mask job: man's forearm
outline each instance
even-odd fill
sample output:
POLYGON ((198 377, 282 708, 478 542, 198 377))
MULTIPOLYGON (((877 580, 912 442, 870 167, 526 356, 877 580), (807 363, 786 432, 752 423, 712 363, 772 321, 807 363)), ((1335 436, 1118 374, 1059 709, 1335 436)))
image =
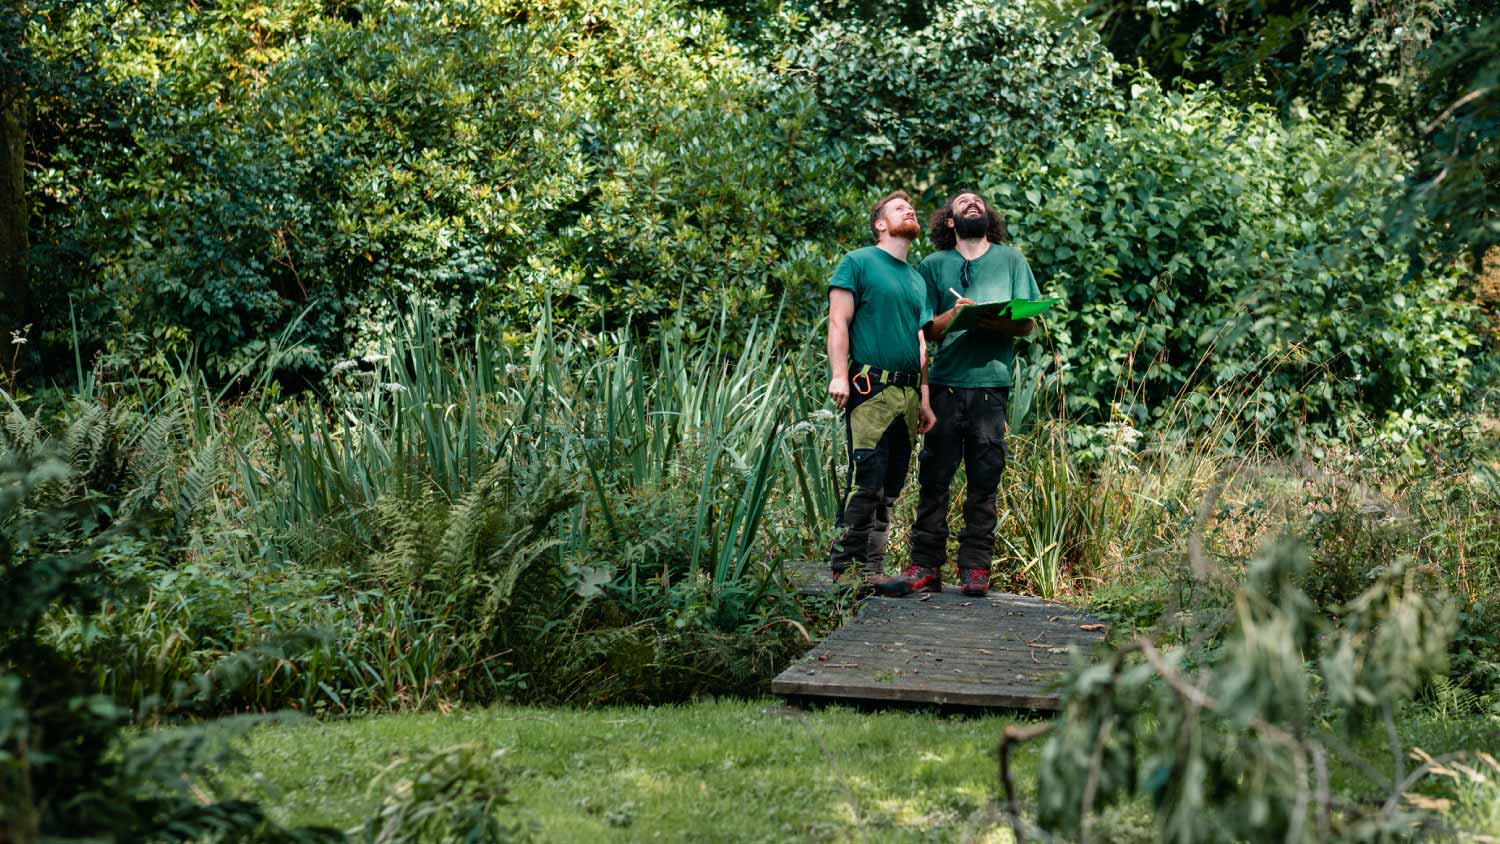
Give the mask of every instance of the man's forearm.
POLYGON ((928 339, 936 340, 941 338, 945 334, 948 327, 956 315, 958 308, 955 307, 949 310, 935 316, 930 325, 927 335, 928 339))
POLYGON ((828 332, 827 350, 832 379, 848 378, 849 354, 848 325, 830 321, 828 332))

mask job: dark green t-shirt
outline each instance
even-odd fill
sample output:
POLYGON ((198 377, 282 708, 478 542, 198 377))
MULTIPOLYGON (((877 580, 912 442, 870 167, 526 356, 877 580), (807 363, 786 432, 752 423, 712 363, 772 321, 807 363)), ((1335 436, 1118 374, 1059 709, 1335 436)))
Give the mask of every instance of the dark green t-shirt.
MULTIPOLYGON (((1040 295, 1033 273, 1022 254, 1013 247, 991 243, 989 250, 973 261, 968 261, 956 250, 940 250, 922 260, 919 271, 925 280, 930 312, 937 314, 952 308, 956 299, 950 288, 981 304, 1018 298, 1037 299, 1040 295), (963 284, 963 267, 969 264, 967 289, 963 284)), ((1011 387, 1014 356, 1014 339, 975 330, 961 330, 945 334, 929 367, 929 383, 966 388, 1011 387)))
POLYGON ((924 280, 910 265, 875 245, 849 252, 839 263, 829 283, 830 288, 850 290, 856 303, 850 330, 850 351, 853 362, 888 370, 917 371, 920 366, 919 331, 932 320, 924 280))

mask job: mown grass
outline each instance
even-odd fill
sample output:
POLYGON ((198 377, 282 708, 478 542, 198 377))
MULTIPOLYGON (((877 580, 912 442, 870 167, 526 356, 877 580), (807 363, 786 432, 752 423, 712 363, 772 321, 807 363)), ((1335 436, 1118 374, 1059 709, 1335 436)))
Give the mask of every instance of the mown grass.
MULTIPOLYGON (((365 789, 374 775, 400 756, 472 741, 506 752, 499 763, 509 772, 516 818, 535 823, 544 841, 1006 841, 990 800, 996 791, 995 746, 1008 717, 948 718, 917 712, 864 713, 842 708, 800 712, 766 698, 650 708, 559 709, 509 708, 373 717, 345 722, 309 723, 254 733, 247 748, 253 773, 230 785, 264 789, 265 802, 287 821, 355 827, 374 811, 382 795, 365 789)), ((1021 754, 1019 779, 1030 783, 1035 770, 1035 748, 1021 754)))
MULTIPOLYGON (((997 805, 996 741, 1015 716, 951 717, 918 711, 861 712, 839 707, 807 711, 792 710, 772 699, 709 702, 652 708, 612 707, 591 710, 517 707, 379 716, 339 722, 307 722, 261 730, 247 739, 248 768, 225 781, 226 789, 261 799, 282 822, 356 828, 379 807, 383 794, 369 785, 381 771, 439 748, 477 742, 487 754, 496 751, 514 800, 508 820, 530 824, 540 840, 552 842, 650 841, 781 842, 1008 842, 1014 839, 997 805)), ((1424 707, 1403 718, 1402 743, 1436 755, 1456 750, 1500 752, 1496 718, 1448 718, 1438 709, 1424 707)), ((1154 841, 1148 808, 1141 802, 1108 810, 1095 829, 1099 841, 1138 842, 1154 841)), ((1331 772, 1333 789, 1353 801, 1384 798, 1356 773, 1335 764, 1331 772)), ((1015 782, 1031 807, 1039 746, 1033 743, 1015 753, 1015 782)), ((1479 822, 1500 810, 1500 793, 1491 792, 1463 801, 1456 810, 1479 822)), ((1375 758, 1387 738, 1373 730, 1356 744, 1375 758)))

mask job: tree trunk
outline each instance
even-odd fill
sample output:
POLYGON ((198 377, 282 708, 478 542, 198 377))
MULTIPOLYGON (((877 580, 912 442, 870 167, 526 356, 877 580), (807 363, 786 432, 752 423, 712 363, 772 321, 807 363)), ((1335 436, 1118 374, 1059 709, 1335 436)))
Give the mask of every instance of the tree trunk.
POLYGON ((26 133, 25 96, 20 90, 0 90, 0 344, 9 346, 9 331, 19 329, 31 320, 32 313, 29 292, 29 209, 24 187, 24 172, 26 133))

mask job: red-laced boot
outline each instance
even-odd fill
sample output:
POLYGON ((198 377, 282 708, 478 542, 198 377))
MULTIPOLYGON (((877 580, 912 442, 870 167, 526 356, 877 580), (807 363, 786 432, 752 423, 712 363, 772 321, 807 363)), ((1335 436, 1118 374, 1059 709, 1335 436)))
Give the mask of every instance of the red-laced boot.
POLYGON ((886 596, 899 597, 918 592, 942 592, 942 584, 938 570, 910 563, 903 571, 901 575, 893 578, 884 578, 873 583, 876 593, 886 596))
POLYGON ((959 578, 962 595, 981 598, 987 594, 990 584, 990 571, 976 568, 964 568, 959 571, 959 578))

